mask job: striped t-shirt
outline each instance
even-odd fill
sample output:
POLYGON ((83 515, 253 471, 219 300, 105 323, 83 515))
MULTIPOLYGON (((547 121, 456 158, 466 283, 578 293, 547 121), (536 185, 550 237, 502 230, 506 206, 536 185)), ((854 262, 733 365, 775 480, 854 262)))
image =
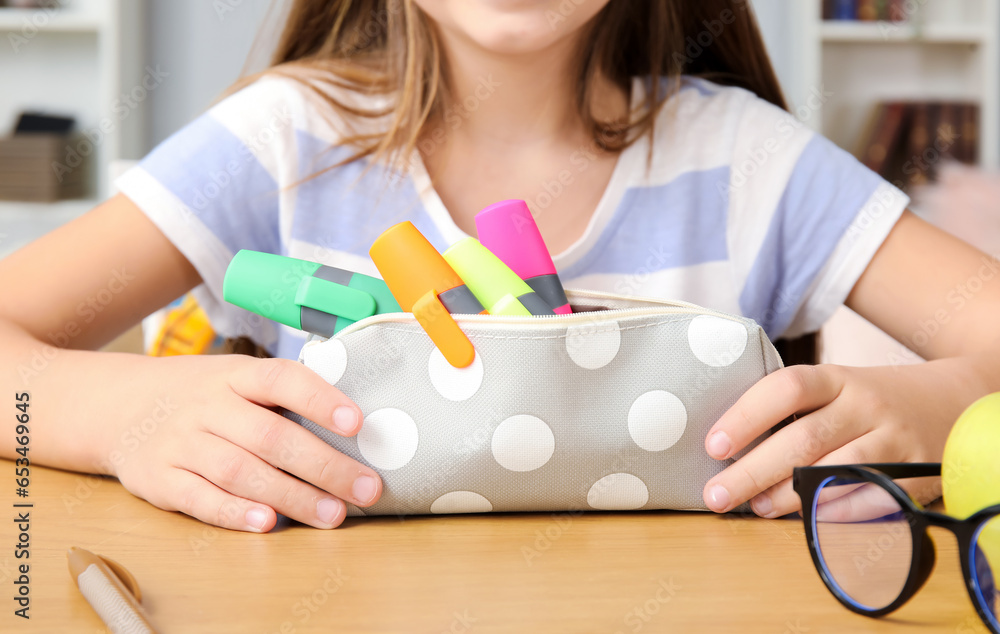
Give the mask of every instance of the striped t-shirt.
MULTIPOLYGON (((624 150, 581 238, 553 259, 566 287, 684 301, 756 319, 772 339, 816 331, 840 306, 909 202, 905 195, 787 113, 744 90, 687 77, 657 117, 651 164, 648 135, 624 150)), ((167 140, 116 182, 119 190, 136 203, 194 265, 204 282, 195 292, 216 330, 224 336, 249 336, 277 356, 295 358, 306 337, 302 332, 270 322, 222 301, 223 276, 230 259, 240 248, 277 253, 378 276, 367 252, 375 238, 390 225, 409 219, 440 251, 464 237, 435 191, 417 153, 404 173, 358 161, 309 177, 349 156, 350 148, 334 147, 349 129, 294 80, 267 76, 222 101, 167 140)), ((586 177, 588 157, 582 153, 528 201, 534 213, 542 211, 560 187, 586 177)), ((639 104, 645 82, 635 80, 632 99, 639 104)))

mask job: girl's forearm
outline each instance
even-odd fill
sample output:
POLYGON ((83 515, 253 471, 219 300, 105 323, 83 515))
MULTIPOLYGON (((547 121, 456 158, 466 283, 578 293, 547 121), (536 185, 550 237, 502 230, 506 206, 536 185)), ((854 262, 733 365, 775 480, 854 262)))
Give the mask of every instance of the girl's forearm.
POLYGON ((111 418, 121 418, 122 410, 135 410, 132 396, 135 386, 136 366, 148 360, 137 355, 71 350, 55 347, 37 339, 10 321, 0 319, 0 412, 5 408, 3 431, 0 435, 0 456, 8 458, 28 457, 32 463, 85 472, 111 473, 111 418), (17 415, 29 414, 27 451, 18 452, 20 434, 16 433, 17 415), (18 409, 17 403, 28 404, 18 409))

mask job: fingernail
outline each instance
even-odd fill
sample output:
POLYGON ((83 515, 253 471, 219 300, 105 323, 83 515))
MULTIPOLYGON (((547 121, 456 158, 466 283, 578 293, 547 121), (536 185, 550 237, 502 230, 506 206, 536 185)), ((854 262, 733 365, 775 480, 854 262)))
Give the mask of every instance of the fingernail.
POLYGON ((245 515, 245 521, 248 527, 257 531, 263 531, 267 518, 267 512, 257 506, 247 511, 245 515))
POLYGON ((727 510, 730 504, 730 494, 722 485, 713 485, 708 492, 708 498, 709 507, 714 511, 719 512, 723 512, 727 510))
POLYGON ((353 497, 361 504, 367 504, 373 500, 377 491, 377 484, 373 477, 367 476, 359 476, 353 484, 352 489, 353 497))
POLYGON ((719 431, 712 434, 708 440, 708 450, 710 455, 718 459, 722 459, 729 455, 731 448, 731 440, 725 432, 719 431))
POLYGON ((773 508, 772 502, 768 495, 760 495, 752 500, 751 505, 756 514, 762 517, 767 517, 772 512, 773 508))
POLYGON ((347 406, 340 406, 335 409, 333 419, 334 425, 340 430, 345 433, 352 433, 355 429, 357 425, 358 419, 357 413, 354 408, 347 406))
POLYGON ((328 498, 322 500, 317 503, 317 516, 320 521, 327 524, 332 524, 343 506, 343 502, 337 499, 328 498))

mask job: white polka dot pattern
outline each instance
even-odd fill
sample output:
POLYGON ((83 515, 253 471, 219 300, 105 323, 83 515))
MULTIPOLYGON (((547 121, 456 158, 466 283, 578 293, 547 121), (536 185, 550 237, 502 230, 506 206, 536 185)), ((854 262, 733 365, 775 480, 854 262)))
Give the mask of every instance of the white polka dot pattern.
POLYGON ((346 348, 340 339, 330 339, 324 342, 310 341, 303 347, 302 354, 303 362, 312 369, 329 383, 334 386, 343 376, 347 368, 348 360, 346 348))
POLYGON ((428 370, 431 382, 439 394, 450 401, 458 402, 466 400, 474 396, 483 383, 484 369, 481 356, 477 353, 472 363, 467 368, 456 368, 447 361, 436 346, 429 356, 428 365, 428 370))
POLYGON ((626 473, 615 473, 606 476, 597 481, 589 490, 587 496, 587 502, 592 508, 602 510, 632 510, 641 508, 647 504, 649 497, 649 492, 645 483, 636 476, 626 473))
POLYGON ((628 413, 628 432, 637 445, 648 451, 656 452, 665 450, 673 446, 682 436, 687 426, 687 412, 681 400, 675 395, 661 389, 645 393, 635 400, 628 413))
POLYGON ((739 322, 710 315, 700 315, 691 320, 688 329, 688 341, 691 349, 697 359, 712 367, 723 367, 731 365, 742 356, 746 348, 748 340, 748 333, 745 325, 739 322))
POLYGON ((508 470, 520 472, 532 471, 545 465, 552 456, 555 446, 553 433, 548 425, 539 418, 528 415, 517 415, 504 420, 494 432, 491 445, 493 456, 500 465, 508 470))
POLYGON ((365 417, 362 427, 357 436, 358 448, 364 458, 376 469, 393 470, 403 467, 413 458, 418 446, 418 431, 414 420, 404 412, 395 408, 383 408, 375 411, 365 417))
POLYGON ((621 333, 617 322, 604 320, 590 324, 574 325, 567 328, 567 335, 565 339, 567 353, 575 364, 583 368, 593 370, 606 366, 617 356, 621 343, 621 333))
POLYGON ((467 513, 482 513, 492 511, 493 506, 484 496, 470 491, 453 491, 437 498, 431 505, 430 509, 433 514, 467 513))

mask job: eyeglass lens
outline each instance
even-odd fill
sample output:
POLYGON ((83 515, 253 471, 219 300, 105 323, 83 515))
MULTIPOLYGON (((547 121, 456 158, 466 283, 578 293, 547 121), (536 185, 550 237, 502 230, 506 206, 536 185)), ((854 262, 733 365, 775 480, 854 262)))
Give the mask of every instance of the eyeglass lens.
POLYGON ((883 488, 866 480, 846 478, 830 478, 818 489, 814 503, 814 533, 825 568, 843 595, 863 609, 878 610, 889 605, 901 594, 910 572, 913 548, 909 516, 895 499, 883 488))
POLYGON ((978 531, 971 550, 971 565, 972 577, 976 583, 978 598, 984 610, 992 619, 994 629, 1000 629, 1000 592, 997 587, 997 574, 1000 570, 1000 516, 996 516, 986 522, 978 531))

